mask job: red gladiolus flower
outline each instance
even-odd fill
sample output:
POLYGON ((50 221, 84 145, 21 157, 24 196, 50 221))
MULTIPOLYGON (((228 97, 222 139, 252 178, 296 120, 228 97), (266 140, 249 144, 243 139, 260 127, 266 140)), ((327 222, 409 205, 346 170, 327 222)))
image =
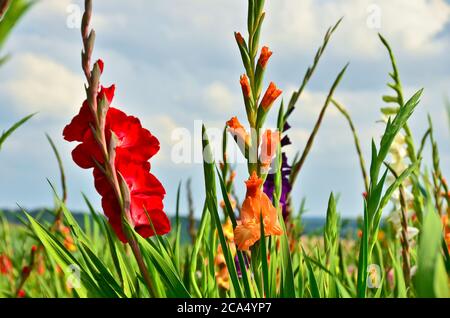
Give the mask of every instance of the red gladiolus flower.
MULTIPOLYGON (((87 100, 85 100, 78 114, 72 119, 71 123, 64 128, 63 133, 64 139, 68 141, 74 141, 83 142, 85 137, 86 133, 92 133, 90 127, 94 122, 94 118, 88 104, 87 100)), ((105 95, 107 99, 110 103, 114 96, 115 89, 115 85, 113 85, 108 88, 101 86, 98 96, 98 103, 100 100, 105 95)))
MULTIPOLYGON (((109 145, 112 131, 118 139, 118 143, 116 149, 116 157, 124 161, 128 162, 145 163, 155 154, 159 151, 159 141, 146 129, 142 127, 140 121, 136 117, 128 116, 120 110, 111 107, 108 112, 106 119, 106 140, 109 145)), ((72 153, 73 159, 81 168, 92 168, 96 166, 94 159, 101 164, 103 164, 103 155, 92 132, 88 131, 85 136, 84 142, 77 146, 72 153)))
POLYGON ((12 262, 11 261, 7 255, 3 254, 1 254, 0 257, 0 274, 4 275, 8 275, 12 272, 13 268, 12 262))
MULTIPOLYGON (((129 219, 137 232, 144 237, 155 235, 148 217, 149 216, 158 235, 167 234, 170 230, 170 222, 167 216, 163 211, 163 200, 165 193, 163 186, 155 176, 148 171, 148 167, 134 163, 123 163, 119 162, 117 166, 117 171, 121 174, 128 186, 130 193, 130 212, 129 219)), ((120 206, 114 198, 114 192, 105 176, 98 168, 94 169, 95 186, 98 192, 103 196, 102 205, 104 211, 120 240, 126 241, 121 224, 120 206)))
MULTIPOLYGON (((109 107, 104 122, 106 144, 110 144, 113 133, 116 138, 114 153, 114 166, 118 181, 123 178, 129 189, 129 208, 125 209, 127 219, 137 232, 145 238, 156 234, 162 235, 170 232, 170 222, 163 210, 163 199, 165 195, 165 189, 154 175, 150 173, 150 164, 148 160, 158 152, 160 147, 158 139, 151 134, 147 129, 143 128, 138 118, 128 115, 113 107, 109 107)), ((112 186, 110 180, 98 166, 103 166, 105 162, 104 153, 91 128, 95 122, 95 118, 86 100, 82 106, 78 115, 74 117, 70 124, 65 127, 63 134, 65 139, 69 141, 77 141, 81 142, 72 152, 73 161, 82 168, 94 168, 95 187, 102 198, 102 205, 104 212, 117 235, 122 242, 127 242, 122 226, 122 211, 116 192, 112 186)), ((99 104, 104 96, 110 104, 113 100, 115 88, 113 84, 110 88, 100 87, 97 100, 99 104)), ((102 72, 103 63, 98 63, 102 72)))

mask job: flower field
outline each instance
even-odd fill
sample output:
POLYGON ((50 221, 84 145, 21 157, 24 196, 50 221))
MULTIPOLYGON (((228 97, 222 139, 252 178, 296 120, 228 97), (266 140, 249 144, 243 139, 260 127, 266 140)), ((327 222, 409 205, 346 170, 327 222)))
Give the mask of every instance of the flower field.
MULTIPOLYGON (((239 106, 245 116, 224 117, 218 157, 206 123, 202 128, 202 183, 194 183, 204 196, 194 212, 190 182, 186 192, 180 185, 166 184, 155 168, 164 145, 162 133, 144 125, 144 121, 116 106, 116 96, 121 88, 105 79, 104 73, 117 66, 97 54, 96 46, 103 34, 94 30, 90 21, 96 17, 95 1, 85 0, 80 23, 81 75, 86 86, 78 88, 85 95, 78 109, 60 130, 60 135, 47 138, 58 164, 59 182, 48 181, 54 200, 54 208, 34 214, 19 204, 15 223, 0 211, 0 298, 335 298, 450 298, 450 189, 444 175, 446 161, 441 158, 433 117, 424 118, 428 129, 417 132, 409 126, 428 87, 408 95, 402 84, 402 73, 396 62, 403 58, 395 54, 396 43, 378 33, 379 48, 390 67, 378 119, 383 128, 382 135, 371 140, 362 138, 350 112, 340 100, 339 89, 349 65, 342 65, 338 74, 326 73, 332 82, 305 143, 294 158, 286 149, 298 146, 293 122, 306 89, 344 20, 340 19, 327 30, 298 88, 289 96, 270 78, 273 55, 270 44, 260 43, 266 17, 270 15, 264 0, 248 0, 247 29, 234 32, 235 51, 226 52, 240 57, 242 74, 235 74, 242 92, 239 106), (299 177, 313 148, 325 117, 332 109, 338 114, 332 119, 343 121, 352 137, 353 152, 345 155, 357 159, 354 171, 363 185, 355 219, 355 227, 346 228, 340 210, 340 194, 329 193, 324 223, 318 231, 305 231, 305 201, 300 202, 295 186, 302 183, 299 177), (71 156, 80 172, 88 172, 101 204, 97 207, 84 194, 85 212, 81 217, 68 208, 67 177, 58 142, 71 146, 71 156), (244 162, 244 174, 238 171, 228 151, 232 145, 244 162), (270 127, 268 116, 276 116, 276 127, 270 127), (363 147, 371 146, 370 157, 364 157, 363 147), (169 193, 176 197, 176 202, 167 202, 169 193), (184 206, 181 197, 188 195, 188 206, 184 206), (167 212, 172 205, 176 207, 173 215, 167 212), (240 190, 246 195, 239 199, 240 190)), ((40 1, 27 0, 0 0, 0 72, 10 58, 1 50, 4 44, 15 36, 12 31, 40 1)), ((15 135, 40 114, 30 114, 5 130, 0 138, 0 158, 4 153, 3 144, 14 143, 15 135)), ((450 105, 443 105, 446 109, 450 126, 450 105)), ((1 180, 1 188, 8 185, 8 180, 1 180)))

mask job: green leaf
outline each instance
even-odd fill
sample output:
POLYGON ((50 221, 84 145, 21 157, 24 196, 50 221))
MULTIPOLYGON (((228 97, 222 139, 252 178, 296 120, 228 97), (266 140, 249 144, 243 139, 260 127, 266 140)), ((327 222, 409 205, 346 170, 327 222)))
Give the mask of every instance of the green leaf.
POLYGON ((33 0, 15 0, 11 2, 9 8, 3 18, 0 22, 0 49, 3 47, 9 35, 22 16, 30 9, 32 5, 37 2, 33 0))
POLYGON ((393 141, 395 137, 403 127, 412 114, 416 107, 420 101, 420 98, 423 92, 423 88, 414 94, 399 111, 395 117, 392 121, 389 120, 384 133, 381 140, 380 144, 380 148, 376 159, 375 166, 371 174, 372 181, 377 179, 380 168, 386 157, 388 153, 393 141))
POLYGON ((56 262, 62 269, 65 274, 75 265, 79 270, 80 287, 75 290, 80 297, 106 297, 105 293, 99 288, 93 278, 92 274, 82 266, 60 242, 39 223, 27 213, 23 211, 26 216, 27 217, 34 232, 45 248, 47 252, 56 262))
POLYGON ((1 148, 6 139, 17 129, 25 123, 32 117, 37 113, 33 113, 23 118, 17 122, 6 131, 2 133, 2 134, 0 137, 0 151, 1 149, 1 148))
POLYGON ((142 251, 143 256, 147 259, 149 265, 153 265, 157 270, 161 276, 164 280, 166 284, 167 289, 174 295, 178 297, 190 298, 191 297, 188 291, 187 291, 172 262, 163 257, 159 251, 147 240, 138 234, 129 226, 128 226, 135 236, 142 251))
POLYGON ((217 209, 217 205, 216 188, 215 177, 214 160, 211 148, 206 131, 206 127, 202 126, 203 161, 206 198, 206 203, 213 221, 212 225, 215 226, 219 236, 219 239, 226 262, 227 268, 235 291, 238 297, 242 297, 243 295, 239 282, 233 258, 232 257, 227 242, 223 233, 222 225, 220 219, 217 209))
POLYGON ((269 278, 268 269, 267 258, 266 243, 264 229, 264 223, 262 213, 260 215, 260 238, 261 236, 260 243, 260 252, 262 268, 263 280, 264 291, 265 297, 268 297, 269 293, 269 278))
POLYGON ((202 294, 198 286, 195 276, 197 269, 197 261, 199 252, 201 248, 202 241, 205 233, 206 226, 210 220, 210 214, 208 211, 205 203, 203 210, 200 224, 199 228, 191 255, 189 273, 190 273, 191 283, 194 289, 195 295, 196 297, 201 298, 202 294))
POLYGON ((433 210, 429 210, 425 216, 419 243, 418 256, 418 266, 415 278, 415 284, 418 296, 421 297, 449 297, 448 277, 445 268, 441 252, 442 228, 441 220, 433 210))
POLYGON ((311 296, 314 298, 319 298, 321 297, 316 277, 313 269, 311 265, 310 260, 306 255, 304 251, 303 250, 303 254, 305 255, 305 261, 307 268, 308 272, 308 276, 310 288, 311 296))

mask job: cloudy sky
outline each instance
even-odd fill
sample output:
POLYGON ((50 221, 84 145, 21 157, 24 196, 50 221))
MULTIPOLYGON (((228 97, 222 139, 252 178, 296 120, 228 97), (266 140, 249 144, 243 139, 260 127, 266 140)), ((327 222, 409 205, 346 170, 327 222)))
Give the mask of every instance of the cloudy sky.
MULTIPOLYGON (((367 160, 372 137, 378 140, 383 128, 380 119, 381 96, 389 92, 386 84, 390 67, 388 57, 377 36, 379 31, 389 40, 396 54, 406 97, 424 86, 424 98, 410 121, 417 143, 426 129, 428 112, 433 118, 441 154, 441 164, 445 175, 450 176, 450 132, 443 101, 445 95, 450 95, 450 65, 448 54, 450 47, 450 0, 267 0, 266 17, 261 41, 274 51, 266 76, 283 89, 285 100, 297 88, 327 28, 344 15, 344 20, 333 38, 314 76, 291 118, 292 130, 288 133, 293 143, 287 152, 291 156, 302 150, 330 87, 339 70, 349 61, 350 66, 335 95, 349 109, 358 130, 367 160), (380 16, 380 24, 373 23, 373 16, 380 16)), ((226 120, 235 115, 244 120, 245 116, 239 84, 239 75, 244 72, 232 32, 246 30, 246 0, 135 0, 131 1, 95 0, 93 25, 97 33, 95 56, 105 60, 104 85, 116 84, 116 106, 140 118, 144 125, 161 141, 161 151, 152 161, 152 172, 162 180, 168 193, 165 202, 169 215, 174 209, 176 188, 180 180, 193 179, 195 204, 199 215, 204 195, 201 163, 177 164, 170 159, 173 147, 178 141, 173 133, 183 128, 191 132, 193 138, 198 121, 202 120, 209 127, 222 128, 226 120)), ((81 43, 77 19, 82 0, 41 0, 16 28, 5 49, 13 57, 0 71, 0 127, 5 128, 26 114, 39 113, 6 143, 0 154, 0 207, 14 208, 17 203, 27 208, 52 205, 52 193, 45 178, 57 183, 59 179, 56 161, 46 140, 45 133, 50 133, 60 151, 67 171, 70 209, 85 209, 81 195, 83 191, 99 207, 99 199, 93 187, 91 172, 80 169, 72 162, 70 152, 75 145, 63 141, 61 134, 63 128, 77 112, 84 98, 83 79, 80 64, 81 43)), ((335 110, 330 108, 293 193, 295 204, 306 196, 309 215, 325 215, 327 199, 331 190, 340 195, 339 209, 344 216, 361 215, 363 185, 351 135, 345 121, 335 110)), ((237 188, 242 197, 244 189, 245 167, 238 164, 237 188)), ((194 145, 191 152, 193 158, 199 148, 194 145)), ((269 124, 276 120, 272 115, 269 124)))

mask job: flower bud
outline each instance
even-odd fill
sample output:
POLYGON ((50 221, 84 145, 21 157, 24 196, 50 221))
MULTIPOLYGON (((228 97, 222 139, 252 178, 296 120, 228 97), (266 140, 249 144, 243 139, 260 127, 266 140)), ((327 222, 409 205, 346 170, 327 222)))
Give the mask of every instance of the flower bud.
POLYGON ((237 118, 238 117, 233 117, 226 123, 228 127, 228 131, 232 134, 236 142, 244 155, 246 154, 247 150, 251 143, 250 136, 242 125, 237 118))
POLYGON ((28 276, 30 274, 31 270, 29 266, 24 266, 22 269, 22 275, 24 276, 28 276))
POLYGON ((104 65, 104 64, 103 60, 99 59, 98 59, 96 63, 99 67, 100 71, 100 73, 103 73, 104 65))
POLYGON ((281 95, 282 91, 277 88, 275 84, 271 82, 260 104, 260 108, 261 107, 267 112, 277 98, 281 95))
POLYGON ((278 146, 280 142, 280 135, 278 131, 273 132, 269 129, 264 132, 262 138, 260 160, 263 169, 266 171, 268 170, 272 161, 276 154, 278 146))
POLYGON ((273 52, 271 52, 267 46, 264 46, 261 51, 261 52, 260 56, 258 60, 258 65, 265 69, 266 65, 267 65, 268 61, 271 56, 273 52))
POLYGON ((238 45, 244 45, 245 43, 244 39, 240 33, 239 32, 235 32, 234 34, 235 36, 236 42, 237 40, 238 45))
POLYGON ((250 56, 247 45, 244 39, 240 33, 239 32, 235 32, 235 38, 240 52, 244 67, 245 67, 247 73, 250 74, 251 69, 250 64, 251 66, 251 62, 250 56))
POLYGON ((240 82, 244 98, 244 100, 248 100, 250 98, 251 94, 251 89, 248 78, 245 74, 240 77, 240 82))

